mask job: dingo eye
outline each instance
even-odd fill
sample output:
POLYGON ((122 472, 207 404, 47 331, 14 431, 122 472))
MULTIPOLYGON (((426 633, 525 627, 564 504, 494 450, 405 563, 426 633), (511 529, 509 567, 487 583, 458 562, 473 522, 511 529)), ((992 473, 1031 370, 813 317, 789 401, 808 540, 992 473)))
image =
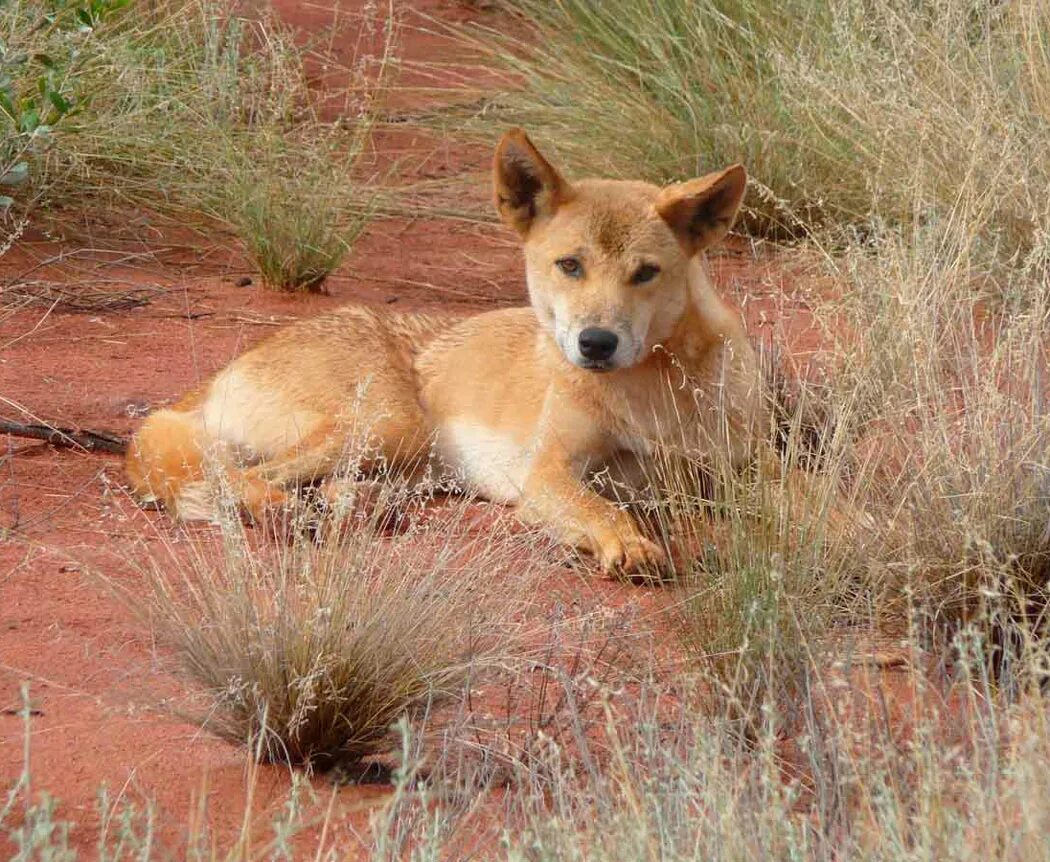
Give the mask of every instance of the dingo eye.
POLYGON ((559 259, 555 262, 556 266, 566 275, 571 278, 580 278, 583 273, 582 263, 576 257, 565 257, 559 259))
POLYGON ((660 268, 654 264, 642 264, 634 273, 631 278, 631 284, 642 284, 653 280, 660 271, 660 268))

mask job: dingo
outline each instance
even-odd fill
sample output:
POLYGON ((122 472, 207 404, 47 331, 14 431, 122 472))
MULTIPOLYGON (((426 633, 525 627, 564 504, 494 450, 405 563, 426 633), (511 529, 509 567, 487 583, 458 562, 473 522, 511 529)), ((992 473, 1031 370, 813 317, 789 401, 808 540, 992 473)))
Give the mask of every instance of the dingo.
POLYGON ((685 447, 690 456, 721 455, 734 464, 748 460, 764 408, 759 366, 738 316, 715 294, 701 254, 730 230, 745 191, 746 173, 739 165, 664 189, 643 182, 564 179, 519 129, 502 137, 494 158, 495 199, 501 218, 523 239, 531 307, 494 311, 463 319, 346 307, 290 326, 254 347, 171 408, 151 414, 132 441, 126 461, 131 484, 139 498, 159 501, 180 518, 210 517, 215 509, 204 480, 206 463, 221 463, 241 504, 254 515, 284 500, 284 489, 333 474, 355 429, 367 428, 369 458, 362 468, 434 464, 491 500, 515 503, 522 517, 595 555, 606 571, 647 569, 664 563, 664 550, 644 536, 632 516, 595 491, 587 478, 611 463, 639 458, 664 441, 685 447))

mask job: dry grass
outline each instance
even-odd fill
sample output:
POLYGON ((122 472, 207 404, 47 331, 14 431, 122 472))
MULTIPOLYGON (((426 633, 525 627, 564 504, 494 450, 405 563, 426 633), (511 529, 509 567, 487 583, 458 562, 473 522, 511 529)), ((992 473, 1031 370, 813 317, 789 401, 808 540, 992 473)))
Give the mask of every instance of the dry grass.
MULTIPOLYGON (((659 533, 684 549, 677 576, 683 590, 679 618, 686 645, 705 668, 718 667, 727 691, 751 716, 769 693, 751 683, 770 679, 768 663, 795 667, 834 646, 845 627, 863 625, 900 633, 921 616, 928 647, 944 648, 962 630, 977 638, 996 673, 1013 662, 1012 686, 1022 679, 1021 666, 1044 679, 1043 662, 1032 657, 1050 648, 1046 618, 1050 584, 1050 385, 1046 333, 1050 331, 1050 304, 1040 292, 1048 274, 1041 265, 1014 269, 1012 287, 1029 297, 1008 314, 985 302, 973 287, 976 236, 965 213, 958 213, 960 232, 949 243, 939 230, 934 241, 913 234, 911 245, 892 232, 873 244, 813 256, 810 298, 833 367, 829 384, 809 392, 804 384, 786 417, 788 429, 781 463, 763 455, 755 469, 735 474, 711 460, 701 464, 655 460, 651 473, 660 494, 651 514, 659 533), (826 420, 817 469, 803 469, 814 398, 826 420)), ((783 672, 774 678, 789 684, 776 700, 789 707, 800 681, 783 672)))
POLYGON ((145 286, 123 283, 118 280, 82 280, 72 287, 68 282, 42 280, 21 280, 6 284, 0 290, 0 307, 7 309, 20 309, 33 306, 41 306, 56 310, 87 314, 125 311, 147 305, 157 296, 164 294, 165 288, 159 285, 145 286))
MULTIPOLYGON (((667 698, 688 696, 689 689, 680 682, 673 697, 662 688, 643 689, 637 697, 609 691, 605 719, 589 727, 589 755, 599 768, 584 768, 578 749, 549 742, 531 767, 515 773, 505 793, 505 812, 496 830, 468 804, 443 793, 440 782, 394 796, 385 826, 402 840, 377 858, 394 859, 411 848, 416 859, 500 858, 509 860, 738 859, 1009 860, 1049 859, 1043 838, 1050 814, 1045 799, 1050 737, 1042 709, 1035 698, 1009 710, 1009 727, 1002 724, 1004 705, 962 685, 953 711, 931 705, 938 693, 920 682, 919 690, 931 699, 908 709, 908 727, 887 725, 877 716, 848 715, 843 689, 814 666, 794 737, 787 741, 769 728, 749 744, 742 742, 729 716, 698 713, 686 698, 669 707, 667 698), (400 824, 413 824, 406 834, 397 831, 400 824)), ((874 701, 891 696, 891 689, 872 681, 866 695, 874 701)))
POLYGON ((390 512, 408 500, 390 486, 369 516, 355 509, 329 515, 323 540, 299 523, 284 530, 276 541, 262 530, 248 530, 234 517, 225 517, 218 537, 211 533, 167 546, 165 555, 149 557, 147 574, 154 589, 149 611, 165 642, 172 645, 183 666, 206 690, 210 703, 204 725, 234 742, 247 743, 264 759, 322 769, 350 763, 382 750, 397 719, 453 692, 466 674, 505 654, 514 636, 515 584, 544 558, 535 545, 496 526, 490 536, 464 542, 469 504, 459 500, 437 514, 401 523, 397 536, 380 535, 390 512))
MULTIPOLYGON (((72 108, 43 132, 9 138, 0 152, 0 184, 7 161, 27 168, 16 209, 46 223, 74 226, 119 214, 149 212, 155 219, 209 230, 226 229, 242 241, 269 286, 315 290, 348 250, 372 214, 370 183, 358 168, 358 159, 372 127, 372 101, 392 70, 396 29, 383 11, 374 8, 362 26, 385 34, 373 55, 363 50, 347 74, 342 103, 321 103, 309 86, 305 63, 319 49, 299 46, 272 13, 261 13, 214 0, 165 0, 112 10, 89 31, 78 30, 73 14, 68 26, 39 27, 39 10, 24 2, 9 4, 0 12, 0 29, 9 45, 29 57, 17 65, 6 64, 13 94, 31 92, 40 71, 38 55, 53 65, 58 97, 72 108)), ((313 56, 334 75, 340 66, 331 56, 313 56)))
MULTIPOLYGON (((210 833, 207 794, 187 814, 188 826, 181 858, 203 862, 249 862, 253 860, 293 859, 296 849, 301 848, 303 834, 326 821, 323 814, 315 814, 321 805, 308 780, 300 773, 293 774, 287 795, 264 827, 257 821, 252 807, 260 777, 256 762, 249 759, 245 768, 245 810, 238 831, 227 846, 220 847, 215 835, 210 833)), ((71 862, 79 857, 75 822, 64 820, 58 810, 60 802, 45 791, 38 793, 33 783, 31 738, 33 729, 28 684, 22 687, 22 768, 0 805, 0 840, 7 839, 13 862, 44 860, 71 862)), ((91 858, 116 862, 127 859, 149 860, 173 858, 172 848, 163 844, 158 834, 159 815, 151 799, 137 800, 123 788, 114 793, 103 784, 97 795, 98 838, 91 858)), ((316 858, 334 858, 330 845, 322 838, 320 844, 329 852, 316 858)), ((229 800, 219 803, 228 811, 229 800)))
MULTIPOLYGON (((476 751, 476 737, 445 735, 442 746, 451 753, 442 770, 434 772, 418 734, 402 722, 401 762, 391 794, 375 803, 370 836, 362 836, 353 825, 359 816, 359 799, 318 803, 305 783, 293 782, 288 801, 268 828, 246 816, 243 829, 230 848, 218 847, 201 828, 208 818, 198 815, 188 839, 189 858, 247 860, 297 852, 326 860, 343 858, 352 849, 371 859, 463 860, 792 859, 823 861, 857 858, 897 862, 946 859, 1021 862, 1050 859, 1046 844, 1050 730, 1038 695, 1009 704, 989 690, 971 653, 959 667, 949 707, 943 686, 917 676, 915 701, 905 701, 904 722, 889 723, 887 714, 846 709, 853 696, 827 668, 811 665, 799 721, 787 739, 768 725, 749 744, 741 740, 731 716, 696 711, 696 685, 681 677, 671 689, 651 682, 631 691, 599 689, 599 719, 588 720, 568 702, 568 721, 586 735, 586 753, 572 740, 543 739, 528 761, 502 776, 498 794, 492 794, 492 772, 476 757, 464 760, 456 751, 476 751)), ((28 770, 0 810, 0 824, 14 843, 28 850, 13 858, 76 858, 69 845, 69 828, 48 796, 32 797, 28 770)), ((154 811, 102 795, 103 852, 134 851, 138 859, 169 858, 153 837, 154 811)), ((851 676, 863 703, 884 704, 902 691, 855 667, 851 676)))
POLYGON ((846 285, 844 299, 831 310, 849 333, 836 348, 843 359, 840 386, 857 406, 856 447, 873 467, 870 481, 862 490, 884 539, 884 551, 876 558, 884 600, 899 607, 902 602, 919 603, 954 625, 1043 615, 1050 567, 1050 420, 1046 334, 1050 323, 1045 264, 1031 262, 1010 272, 1011 288, 1027 298, 1007 311, 993 310, 969 288, 983 274, 973 266, 973 247, 981 238, 964 211, 958 214, 964 232, 949 239, 912 236, 910 245, 895 237, 882 242, 876 255, 851 251, 833 265, 846 285))
POLYGON ((984 189, 996 189, 995 200, 979 214, 980 249, 986 259, 1009 260, 1045 243, 1048 209, 1043 191, 1050 179, 1047 159, 1050 111, 1050 12, 1040 0, 993 4, 956 0, 854 2, 850 0, 787 0, 615 0, 598 4, 582 0, 507 0, 530 30, 520 39, 492 31, 465 35, 485 57, 514 73, 521 86, 499 95, 479 117, 487 131, 495 118, 530 128, 582 171, 664 182, 696 175, 736 161, 745 162, 753 179, 746 210, 753 230, 795 234, 821 226, 851 224, 866 231, 873 220, 898 224, 938 224, 984 189))

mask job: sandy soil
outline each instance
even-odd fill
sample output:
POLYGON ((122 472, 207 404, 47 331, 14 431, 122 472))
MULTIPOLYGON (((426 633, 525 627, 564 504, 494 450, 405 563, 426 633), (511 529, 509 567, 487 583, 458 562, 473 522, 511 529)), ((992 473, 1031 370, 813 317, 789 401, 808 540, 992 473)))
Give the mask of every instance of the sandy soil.
MULTIPOLYGON (((80 848, 92 848, 101 825, 95 801, 100 785, 141 804, 155 800, 159 841, 179 847, 191 812, 202 797, 219 843, 237 832, 246 803, 246 760, 243 749, 215 739, 172 711, 191 691, 144 624, 114 595, 109 583, 133 589, 142 577, 128 561, 168 537, 172 528, 163 513, 139 511, 125 496, 119 459, 6 437, 0 450, 0 786, 6 787, 23 769, 20 687, 28 682, 33 710, 31 740, 33 785, 60 798, 60 815, 78 823, 73 839, 80 848), (2 541, 8 531, 17 531, 17 541, 2 541)), ((408 308, 453 308, 464 313, 525 302, 522 266, 513 236, 494 224, 448 219, 392 219, 375 220, 329 285, 330 296, 287 297, 236 282, 253 274, 243 258, 219 241, 212 247, 188 246, 175 237, 150 245, 113 245, 97 236, 88 250, 29 236, 0 261, 4 281, 22 276, 115 289, 134 286, 150 290, 150 302, 132 310, 77 313, 37 303, 0 319, 0 417, 22 421, 35 416, 54 424, 128 433, 145 412, 169 402, 282 322, 351 301, 408 308)), ((396 107, 406 109, 460 96, 459 85, 485 83, 465 65, 459 49, 427 20, 492 19, 493 12, 449 0, 416 0, 406 12, 401 51, 408 62, 396 107), (421 60, 447 64, 442 74, 412 66, 421 60)), ((803 352, 815 343, 803 300, 793 296, 788 268, 776 259, 758 258, 740 241, 712 261, 720 288, 743 308, 753 329, 803 352)), ((475 175, 478 200, 487 198, 486 151, 397 128, 376 134, 375 163, 398 160, 401 179, 475 175)), ((650 621, 663 599, 658 591, 629 587, 556 565, 537 584, 537 595, 604 608, 611 616, 650 621)), ((383 787, 348 787, 339 792, 346 848, 361 847, 371 811, 387 794, 383 787)), ((289 774, 278 767, 258 770, 253 807, 262 822, 288 789, 289 774)), ((328 25, 332 11, 284 0, 274 3, 283 18, 309 32, 328 25)), ((319 86, 337 86, 324 70, 317 70, 319 86)), ((339 9, 352 15, 362 4, 347 1, 339 9)), ((538 602, 537 614, 548 612, 551 602, 538 602)))

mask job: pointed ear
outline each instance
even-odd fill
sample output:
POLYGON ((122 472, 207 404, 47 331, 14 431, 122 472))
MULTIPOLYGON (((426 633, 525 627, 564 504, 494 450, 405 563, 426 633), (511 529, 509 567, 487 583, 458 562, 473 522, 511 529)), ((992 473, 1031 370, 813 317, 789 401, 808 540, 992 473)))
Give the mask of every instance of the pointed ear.
POLYGON ((551 215, 568 197, 569 187, 552 165, 544 158, 521 129, 512 129, 503 135, 496 149, 494 160, 494 185, 496 206, 504 223, 518 231, 522 236, 526 236, 536 219, 551 215))
POLYGON ((703 177, 666 187, 661 192, 656 203, 657 212, 672 229, 690 256, 716 243, 726 235, 736 218, 746 189, 746 172, 743 166, 738 164, 703 177))

